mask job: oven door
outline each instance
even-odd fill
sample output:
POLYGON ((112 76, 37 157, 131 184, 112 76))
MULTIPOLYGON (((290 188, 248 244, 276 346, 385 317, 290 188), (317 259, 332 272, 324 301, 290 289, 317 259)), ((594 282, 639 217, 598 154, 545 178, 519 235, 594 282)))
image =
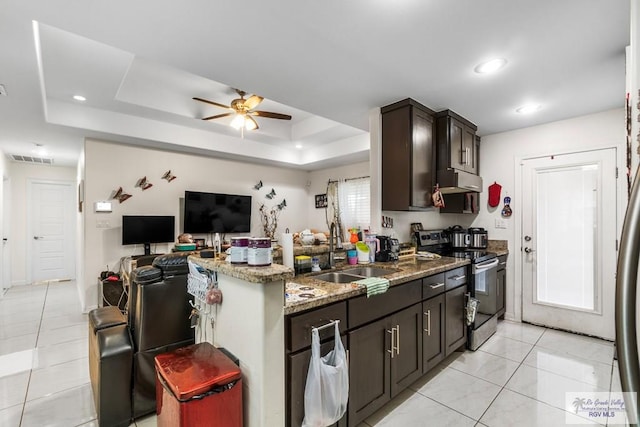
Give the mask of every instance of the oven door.
POLYGON ((491 315, 497 313, 497 266, 499 262, 498 258, 494 258, 477 264, 472 264, 472 278, 474 293, 474 297, 479 300, 478 312, 491 315))

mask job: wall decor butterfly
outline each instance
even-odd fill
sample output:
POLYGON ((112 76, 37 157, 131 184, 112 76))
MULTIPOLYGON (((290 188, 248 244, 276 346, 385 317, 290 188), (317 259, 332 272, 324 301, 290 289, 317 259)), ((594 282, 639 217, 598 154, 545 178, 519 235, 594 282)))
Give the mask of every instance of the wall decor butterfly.
POLYGON ((147 177, 145 176, 141 178, 140 178, 135 185, 136 187, 140 187, 143 191, 148 189, 153 186, 153 184, 147 181, 147 177))
POLYGON ((171 170, 169 170, 165 172, 161 178, 167 180, 167 182, 170 182, 177 178, 175 175, 172 175, 171 170))
POLYGON ((133 197, 131 195, 123 191, 122 187, 117 188, 119 189, 113 191, 110 197, 110 199, 114 199, 119 201, 119 203, 122 203, 131 197, 133 197))

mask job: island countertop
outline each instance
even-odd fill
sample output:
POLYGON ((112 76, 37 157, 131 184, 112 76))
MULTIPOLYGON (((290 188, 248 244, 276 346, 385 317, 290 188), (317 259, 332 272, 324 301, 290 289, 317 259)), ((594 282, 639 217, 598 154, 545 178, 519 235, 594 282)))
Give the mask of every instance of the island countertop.
MULTIPOLYGON (((316 274, 297 276, 287 281, 284 314, 288 315, 357 296, 366 294, 366 287, 355 283, 333 283, 315 279, 316 274), (299 297, 302 293, 306 297, 299 297), (314 297, 309 297, 310 293, 314 297)), ((428 260, 417 258, 409 258, 394 262, 373 263, 368 265, 380 268, 389 269, 389 274, 384 275, 390 282, 390 287, 470 264, 470 260, 447 257, 441 257, 440 259, 428 260)), ((359 266, 357 265, 345 265, 330 271, 337 271, 359 266)))

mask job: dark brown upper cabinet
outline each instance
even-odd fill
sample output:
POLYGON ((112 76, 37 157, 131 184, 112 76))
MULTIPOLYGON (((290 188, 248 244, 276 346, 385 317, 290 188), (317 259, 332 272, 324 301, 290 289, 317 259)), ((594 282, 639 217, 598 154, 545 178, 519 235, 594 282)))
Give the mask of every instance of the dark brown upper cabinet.
POLYGON ((436 175, 435 127, 433 111, 413 99, 409 98, 381 108, 382 122, 382 210, 394 210, 398 211, 421 210, 432 207, 432 193, 436 175))
POLYGON ((437 170, 443 170, 450 168, 464 171, 477 175, 479 171, 478 166, 478 160, 479 154, 477 149, 476 136, 477 126, 471 122, 450 110, 445 110, 435 114, 437 142, 437 170))

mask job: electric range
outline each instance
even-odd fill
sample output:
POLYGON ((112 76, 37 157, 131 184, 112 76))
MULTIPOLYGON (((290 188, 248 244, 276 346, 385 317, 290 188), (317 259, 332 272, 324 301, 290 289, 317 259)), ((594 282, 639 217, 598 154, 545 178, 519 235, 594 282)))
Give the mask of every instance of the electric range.
POLYGON ((413 237, 418 251, 426 251, 453 258, 470 260, 471 264, 467 270, 467 290, 467 301, 465 305, 468 328, 468 349, 475 350, 497 331, 497 321, 499 314, 497 308, 498 297, 497 286, 497 270, 498 260, 496 254, 482 249, 474 249, 452 248, 448 235, 445 230, 416 231, 413 237))

